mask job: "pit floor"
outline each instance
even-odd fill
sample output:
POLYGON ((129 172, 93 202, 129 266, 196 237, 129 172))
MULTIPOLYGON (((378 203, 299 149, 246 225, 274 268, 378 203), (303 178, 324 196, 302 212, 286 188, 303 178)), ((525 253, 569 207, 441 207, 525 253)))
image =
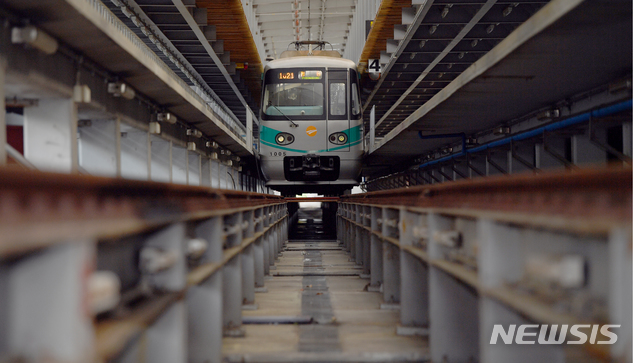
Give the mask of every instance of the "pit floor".
POLYGON ((379 305, 383 302, 382 293, 365 291, 370 280, 360 278, 361 267, 350 261, 348 253, 340 247, 336 241, 314 242, 289 242, 265 282, 268 292, 254 294, 258 310, 243 310, 243 316, 293 316, 308 315, 309 295, 329 295, 329 318, 320 324, 328 328, 330 337, 314 334, 308 335, 309 325, 243 325, 246 333, 244 338, 223 338, 223 354, 227 362, 419 362, 428 361, 428 337, 396 335, 396 328, 399 324, 399 310, 381 310, 379 305), (322 287, 316 291, 308 284, 311 277, 322 287), (308 259, 312 254, 317 257, 313 261, 321 260, 321 266, 308 259), (307 308, 303 308, 303 295, 307 296, 307 308), (317 276, 304 278, 303 271, 317 276), (313 340, 318 343, 301 341, 301 332, 305 340, 313 340))

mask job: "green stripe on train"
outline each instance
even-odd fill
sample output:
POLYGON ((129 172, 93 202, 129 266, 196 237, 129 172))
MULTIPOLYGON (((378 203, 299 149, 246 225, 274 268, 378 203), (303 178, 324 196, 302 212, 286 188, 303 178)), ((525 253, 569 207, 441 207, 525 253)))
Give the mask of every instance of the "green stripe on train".
POLYGON ((281 146, 275 143, 275 138, 277 134, 284 131, 280 131, 261 125, 260 137, 261 143, 271 147, 287 151, 302 153, 318 152, 316 153, 334 151, 349 147, 354 146, 362 142, 360 138, 360 125, 341 131, 348 135, 348 140, 356 139, 356 141, 349 142, 348 144, 326 149, 322 150, 306 150, 294 149, 281 146))

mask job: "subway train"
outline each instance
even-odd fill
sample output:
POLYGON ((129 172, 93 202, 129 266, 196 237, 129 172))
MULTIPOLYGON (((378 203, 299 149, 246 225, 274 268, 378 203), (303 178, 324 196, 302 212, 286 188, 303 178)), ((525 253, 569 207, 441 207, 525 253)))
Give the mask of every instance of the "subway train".
POLYGON ((337 51, 323 50, 310 50, 300 50, 300 43, 296 43, 296 50, 283 51, 279 59, 267 63, 264 73, 260 114, 260 166, 270 188, 279 191, 287 197, 303 193, 318 193, 324 195, 339 195, 359 184, 363 152, 363 131, 362 110, 360 102, 358 75, 355 63, 350 60, 342 59, 337 51))

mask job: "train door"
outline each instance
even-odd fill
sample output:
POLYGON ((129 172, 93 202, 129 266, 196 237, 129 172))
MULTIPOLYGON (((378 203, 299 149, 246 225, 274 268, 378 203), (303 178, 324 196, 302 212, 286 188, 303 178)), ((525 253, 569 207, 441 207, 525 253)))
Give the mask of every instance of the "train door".
POLYGON ((328 91, 328 101, 327 126, 327 137, 326 141, 327 145, 327 150, 333 152, 349 152, 349 142, 348 133, 349 128, 347 95, 348 91, 348 76, 347 69, 329 69, 328 71, 328 83, 327 87, 328 91))
POLYGON ((349 131, 347 132, 349 140, 349 144, 354 147, 363 141, 363 133, 362 114, 358 80, 358 76, 355 70, 351 69, 349 71, 349 91, 348 95, 349 99, 349 131))

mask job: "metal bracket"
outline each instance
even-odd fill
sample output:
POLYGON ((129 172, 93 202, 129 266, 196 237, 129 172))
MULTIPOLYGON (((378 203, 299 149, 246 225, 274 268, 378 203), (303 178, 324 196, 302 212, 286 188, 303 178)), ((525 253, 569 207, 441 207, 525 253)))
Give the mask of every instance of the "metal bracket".
POLYGON ((438 168, 439 169, 434 169, 448 180, 451 181, 453 181, 453 178, 450 177, 443 172, 438 168))
POLYGON ((512 158, 516 160, 524 165, 528 168, 532 170, 537 173, 541 171, 541 170, 531 163, 523 158, 517 155, 515 150, 515 146, 513 140, 511 140, 510 143, 511 151, 510 149, 512 158))
POLYGON ((487 153, 486 160, 490 165, 497 169, 497 170, 503 174, 510 174, 491 159, 491 151, 488 151, 487 153))
POLYGON ((469 154, 467 154, 466 163, 469 168, 473 171, 481 176, 485 176, 485 173, 479 170, 479 169, 472 165, 471 161, 469 157, 469 154))
POLYGON ((568 160, 564 157, 552 149, 550 145, 546 144, 549 137, 552 133, 545 130, 542 135, 543 141, 543 150, 556 159, 564 164, 566 168, 571 168, 578 169, 578 167, 569 160, 568 160))
POLYGON ((456 167, 455 162, 456 164, 456 160, 454 159, 453 159, 453 163, 452 168, 453 172, 457 174, 463 178, 468 178, 468 176, 466 175, 456 167))
POLYGON ((630 164, 632 163, 632 158, 629 156, 622 153, 610 146, 606 144, 600 142, 595 136, 595 130, 593 130, 592 123, 593 118, 590 115, 588 126, 588 138, 591 143, 600 148, 612 154, 622 161, 626 162, 630 164))

